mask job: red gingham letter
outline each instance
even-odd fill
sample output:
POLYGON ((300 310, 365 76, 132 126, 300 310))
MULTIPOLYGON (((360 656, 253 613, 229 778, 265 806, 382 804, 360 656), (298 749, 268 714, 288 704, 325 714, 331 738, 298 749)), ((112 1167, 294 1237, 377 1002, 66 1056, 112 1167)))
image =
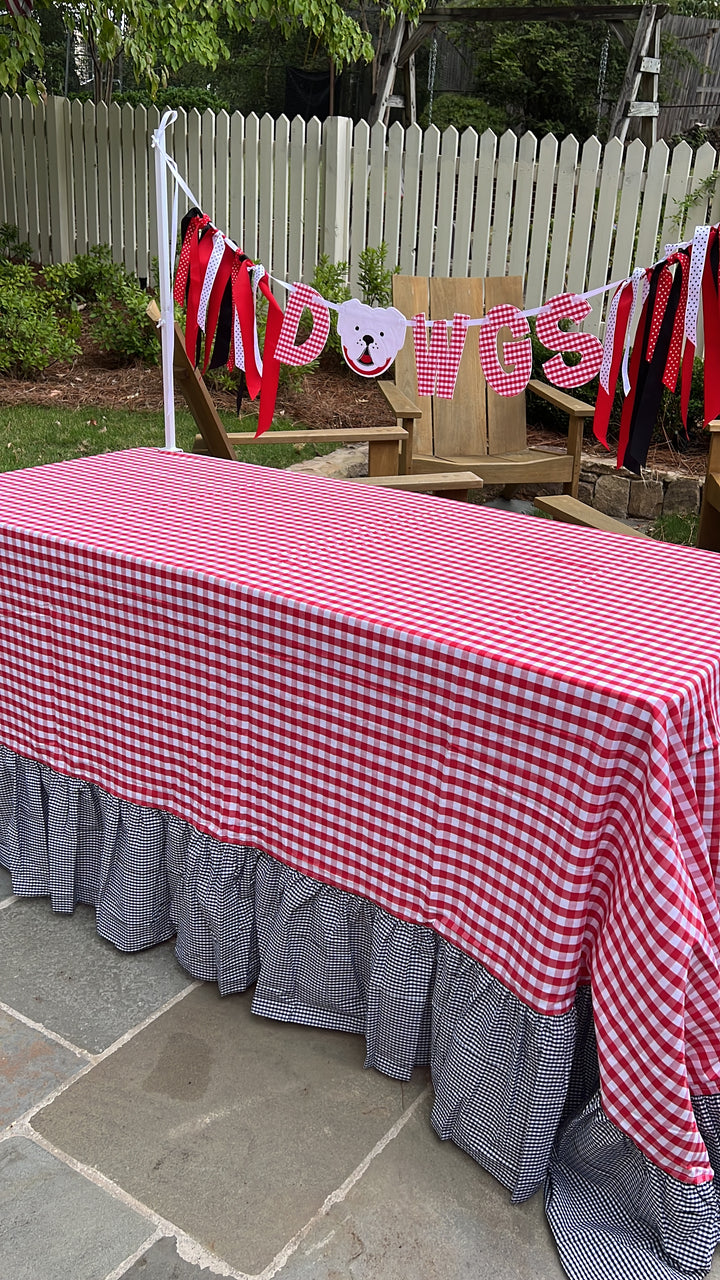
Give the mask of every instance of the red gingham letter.
POLYGON ((441 398, 452 399, 465 341, 469 316, 457 312, 454 316, 448 340, 447 322, 439 320, 432 323, 429 349, 427 339, 426 318, 424 312, 413 317, 413 337, 416 357, 418 392, 420 396, 437 394, 441 398))
POLYGON ((328 308, 318 292, 309 286, 296 283, 291 291, 275 351, 275 358, 285 364, 299 366, 309 363, 320 355, 326 343, 330 328, 330 314, 328 308), (300 345, 296 345, 297 330, 304 308, 310 310, 313 320, 313 328, 308 338, 300 345))
POLYGON ((502 304, 492 308, 484 318, 479 335, 479 352, 484 375, 489 385, 498 393, 507 397, 518 395, 524 391, 532 374, 532 349, 529 324, 520 309, 508 304, 502 304), (509 328, 513 337, 523 341, 502 343, 502 364, 498 356, 498 333, 504 327, 509 328))
POLYGON ((582 357, 579 363, 572 367, 568 366, 559 354, 544 363, 542 368, 549 381, 558 386, 568 388, 579 386, 590 381, 599 373, 603 360, 603 345, 595 335, 574 332, 569 333, 560 329, 558 323, 563 318, 581 322, 593 309, 587 301, 574 294, 566 294, 553 297, 538 314, 536 322, 536 333, 539 340, 550 349, 559 352, 566 351, 579 353, 582 357))

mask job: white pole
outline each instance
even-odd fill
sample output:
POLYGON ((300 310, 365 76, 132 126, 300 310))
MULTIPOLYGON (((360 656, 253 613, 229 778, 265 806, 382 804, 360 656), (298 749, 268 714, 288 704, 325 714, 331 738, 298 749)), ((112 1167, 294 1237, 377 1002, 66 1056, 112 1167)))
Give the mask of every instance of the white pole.
POLYGON ((178 117, 175 111, 166 111, 152 139, 155 155, 156 189, 160 302, 161 317, 159 323, 161 331, 163 387, 165 434, 165 450, 176 451, 173 363, 174 351, 174 315, 171 270, 175 246, 170 244, 168 212, 167 155, 164 142, 165 129, 178 117))

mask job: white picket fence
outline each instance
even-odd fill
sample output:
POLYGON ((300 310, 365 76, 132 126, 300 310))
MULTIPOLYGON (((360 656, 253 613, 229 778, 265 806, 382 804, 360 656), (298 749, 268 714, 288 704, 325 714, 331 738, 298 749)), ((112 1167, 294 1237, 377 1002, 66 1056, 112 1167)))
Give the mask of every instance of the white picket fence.
MULTIPOLYGON (((581 291, 627 276, 634 265, 651 265, 668 243, 689 238, 698 224, 720 221, 720 183, 704 182, 717 172, 717 153, 708 143, 695 153, 685 142, 670 150, 662 140, 648 152, 638 139, 626 148, 615 139, 604 147, 594 136, 581 146, 574 138, 535 137, 465 131, 375 126, 336 117, 325 122, 180 111, 166 144, 205 213, 252 257, 281 279, 310 281, 320 253, 349 264, 351 284, 356 291, 360 252, 386 241, 387 263, 410 275, 522 275, 529 308, 566 289, 581 291), (688 208, 686 200, 702 186, 705 194, 688 208)), ((40 262, 67 261, 96 243, 110 243, 116 260, 146 278, 156 249, 154 164, 149 140, 160 119, 156 109, 96 106, 54 97, 35 108, 26 98, 0 96, 0 222, 15 224, 40 262)), ((598 303, 593 324, 599 326, 603 305, 598 303)))

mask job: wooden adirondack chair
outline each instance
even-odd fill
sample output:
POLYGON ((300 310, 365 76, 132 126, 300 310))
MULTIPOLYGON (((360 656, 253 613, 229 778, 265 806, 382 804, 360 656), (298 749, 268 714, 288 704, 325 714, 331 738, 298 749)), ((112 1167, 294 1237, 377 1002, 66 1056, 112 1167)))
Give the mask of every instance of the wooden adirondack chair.
MULTIPOLYGON (((413 340, 410 329, 395 363, 395 383, 383 382, 379 384, 399 424, 411 434, 412 470, 416 473, 444 471, 455 467, 473 471, 487 484, 502 484, 510 493, 515 486, 561 482, 565 493, 577 496, 584 420, 593 417, 594 408, 553 386, 532 379, 529 388, 568 415, 568 434, 565 452, 553 453, 527 448, 525 396, 502 397, 486 384, 479 359, 476 330, 469 329, 453 399, 418 396, 413 340)), ((503 302, 523 309, 521 278, 517 277, 487 278, 424 278, 393 276, 393 303, 407 317, 423 312, 430 318, 451 318, 455 312, 477 317, 503 302)))

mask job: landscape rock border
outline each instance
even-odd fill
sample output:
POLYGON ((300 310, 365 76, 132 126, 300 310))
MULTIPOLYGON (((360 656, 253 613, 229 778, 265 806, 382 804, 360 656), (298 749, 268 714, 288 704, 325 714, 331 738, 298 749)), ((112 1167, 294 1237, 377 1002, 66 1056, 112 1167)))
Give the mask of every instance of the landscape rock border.
POLYGON ((606 515, 621 519, 652 521, 662 515, 675 514, 696 514, 700 508, 704 478, 676 471, 662 472, 649 468, 639 477, 623 468, 618 470, 614 461, 593 458, 583 455, 578 495, 579 499, 606 515))

